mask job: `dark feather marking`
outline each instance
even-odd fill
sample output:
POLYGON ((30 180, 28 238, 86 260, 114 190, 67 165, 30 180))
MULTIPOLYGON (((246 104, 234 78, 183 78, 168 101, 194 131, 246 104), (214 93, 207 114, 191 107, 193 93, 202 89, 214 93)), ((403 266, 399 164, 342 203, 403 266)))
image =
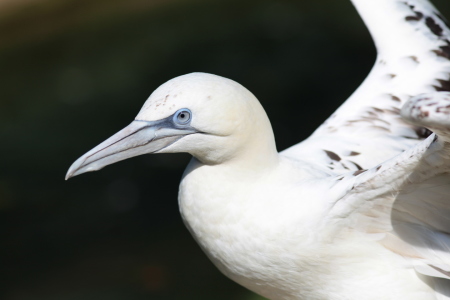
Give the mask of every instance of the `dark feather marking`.
POLYGON ((450 91, 450 79, 445 80, 441 79, 437 79, 438 83, 439 81, 440 86, 432 86, 434 87, 436 91, 450 91))
POLYGON ((416 134, 418 138, 424 138, 422 139, 426 138, 432 134, 432 131, 428 130, 427 128, 421 127, 416 127, 415 130, 416 134))
POLYGON ((422 19, 423 18, 423 14, 419 13, 420 14, 416 14, 416 16, 406 16, 405 19, 407 21, 418 21, 422 19))
POLYGON ((434 34, 439 37, 442 36, 443 32, 443 28, 438 24, 436 22, 432 17, 426 17, 426 22, 425 22, 427 26, 433 33, 434 34))
POLYGON ((450 60, 450 41, 445 39, 446 45, 441 46, 440 45, 439 50, 431 50, 438 56, 443 57, 450 60))
POLYGON ((390 95, 391 99, 398 102, 401 102, 401 99, 398 97, 391 94, 390 95))
POLYGON ((382 109, 375 107, 371 107, 372 109, 378 112, 382 113, 384 111, 382 109))
POLYGON ((438 107, 436 108, 436 112, 438 112, 446 114, 450 114, 450 105, 446 105, 448 106, 438 107))
POLYGON ((348 155, 351 156, 356 156, 361 154, 359 152, 351 151, 352 152, 348 155))
POLYGON ((358 164, 352 161, 348 161, 354 164, 357 168, 359 170, 363 170, 363 168, 358 164))
POLYGON ((379 165, 376 169, 376 171, 379 171, 381 169, 382 165, 379 165))
POLYGON ((417 57, 418 56, 410 56, 408 57, 416 63, 419 63, 419 61, 417 57))
POLYGON ((362 170, 358 170, 353 173, 354 176, 356 176, 367 171, 368 170, 364 170, 360 169, 362 170))
POLYGON ((406 2, 403 3, 409 6, 408 7, 413 11, 415 15, 413 16, 409 16, 405 17, 405 20, 408 21, 420 21, 423 17, 424 16, 421 12, 414 10, 415 6, 414 5, 410 5, 406 2))
POLYGON ((422 118, 427 117, 429 116, 429 112, 427 111, 421 111, 419 115, 418 114, 418 118, 422 118))
POLYGON ((396 112, 398 115, 399 113, 400 115, 401 109, 396 107, 392 107, 392 110, 396 112))
POLYGON ((335 153, 331 151, 325 150, 324 151, 330 159, 337 161, 341 161, 341 158, 335 153))
POLYGON ((386 113, 390 113, 391 114, 398 115, 400 113, 400 109, 396 107, 391 107, 390 109, 386 109, 388 108, 384 109, 385 114, 386 113))
POLYGON ((336 128, 332 126, 328 126, 327 129, 328 127, 329 132, 334 132, 338 131, 337 128, 336 128))

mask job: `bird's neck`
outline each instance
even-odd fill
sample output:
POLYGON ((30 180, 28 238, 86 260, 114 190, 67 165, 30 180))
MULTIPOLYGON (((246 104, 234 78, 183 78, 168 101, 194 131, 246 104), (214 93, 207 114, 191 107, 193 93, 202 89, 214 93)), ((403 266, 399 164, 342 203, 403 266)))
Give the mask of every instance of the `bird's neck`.
POLYGON ((259 129, 246 130, 247 132, 217 142, 215 149, 207 149, 196 155, 196 153, 191 153, 197 159, 200 164, 218 167, 215 169, 227 169, 231 170, 235 173, 241 172, 245 173, 252 172, 262 172, 276 168, 279 162, 279 155, 276 146, 272 129, 268 121, 262 123, 259 129))
POLYGON ((224 166, 245 172, 262 172, 275 169, 279 162, 279 155, 276 148, 272 132, 264 136, 255 134, 247 144, 243 148, 238 151, 236 155, 224 163, 224 166))

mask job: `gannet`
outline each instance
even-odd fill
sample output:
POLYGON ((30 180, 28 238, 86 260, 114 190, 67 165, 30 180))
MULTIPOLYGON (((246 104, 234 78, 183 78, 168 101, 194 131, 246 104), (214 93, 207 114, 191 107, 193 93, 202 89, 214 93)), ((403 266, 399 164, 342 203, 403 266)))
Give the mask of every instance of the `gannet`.
POLYGON ((187 152, 193 156, 182 177, 178 198, 181 214, 186 225, 200 246, 220 271, 236 282, 265 297, 276 300, 305 299, 309 300, 330 299, 337 300, 404 299, 413 300, 450 299, 450 99, 450 31, 438 11, 427 0, 352 0, 375 41, 378 54, 374 67, 366 79, 350 98, 306 140, 278 153, 269 120, 263 108, 254 95, 238 83, 216 75, 201 73, 187 74, 168 81, 154 91, 131 124, 82 156, 70 167, 66 178, 103 168, 107 165, 141 154, 187 152))

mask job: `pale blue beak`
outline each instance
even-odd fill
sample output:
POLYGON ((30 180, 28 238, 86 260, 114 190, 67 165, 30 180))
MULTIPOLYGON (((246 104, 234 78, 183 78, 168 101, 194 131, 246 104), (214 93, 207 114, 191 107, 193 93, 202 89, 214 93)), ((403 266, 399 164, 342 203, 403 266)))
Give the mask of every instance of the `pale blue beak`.
POLYGON ((125 159, 143 154, 158 152, 163 149, 172 144, 184 136, 198 132, 195 128, 188 126, 179 126, 172 121, 172 116, 156 121, 145 121, 135 120, 129 125, 100 144, 82 156, 73 163, 66 174, 66 180, 77 175, 87 172, 96 171, 106 166, 125 159))

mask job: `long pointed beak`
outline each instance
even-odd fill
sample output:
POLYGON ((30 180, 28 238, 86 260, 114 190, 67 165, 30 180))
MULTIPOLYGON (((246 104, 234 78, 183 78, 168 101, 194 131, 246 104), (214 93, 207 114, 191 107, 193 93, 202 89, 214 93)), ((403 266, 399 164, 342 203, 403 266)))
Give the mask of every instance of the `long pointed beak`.
POLYGON ((136 120, 129 125, 106 140, 82 156, 73 163, 66 174, 66 180, 77 175, 87 172, 95 171, 101 169, 106 166, 125 159, 143 154, 154 153, 172 144, 183 136, 197 132, 194 128, 190 127, 182 128, 176 128, 167 118, 162 120, 149 122, 136 120))

